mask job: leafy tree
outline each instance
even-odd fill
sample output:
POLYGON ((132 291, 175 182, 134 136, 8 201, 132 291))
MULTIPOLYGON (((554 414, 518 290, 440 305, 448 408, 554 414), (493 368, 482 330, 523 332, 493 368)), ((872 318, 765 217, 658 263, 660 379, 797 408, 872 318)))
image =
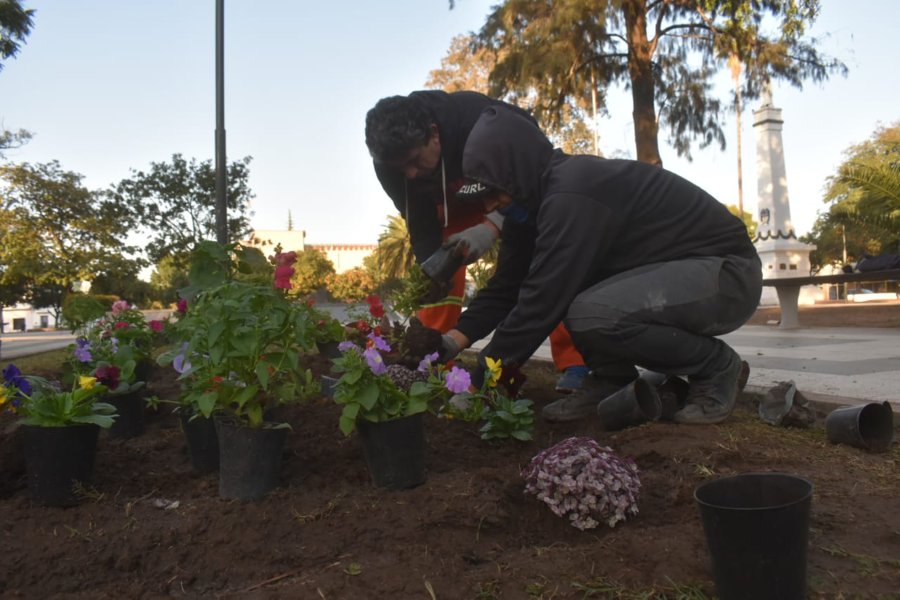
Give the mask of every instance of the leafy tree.
POLYGON ((26 130, 22 129, 15 131, 0 129, 0 158, 4 158, 6 150, 18 148, 28 142, 32 137, 32 133, 26 130))
POLYGON ((812 263, 819 265, 842 262, 845 247, 848 262, 854 262, 865 254, 900 253, 900 122, 888 127, 879 127, 867 141, 850 147, 845 152, 845 157, 836 174, 830 177, 824 200, 828 205, 827 211, 820 214, 809 235, 802 239, 816 245, 817 249, 811 256, 812 263))
POLYGON ((378 273, 382 281, 404 277, 415 262, 415 258, 409 238, 406 222, 400 215, 389 215, 388 220, 379 236, 378 245, 373 254, 378 273))
POLYGON ((108 271, 94 278, 91 284, 91 294, 113 295, 144 308, 149 307, 153 292, 151 283, 141 280, 136 269, 112 272, 108 271))
POLYGON ((370 274, 363 268, 358 267, 339 274, 332 274, 327 277, 327 288, 332 297, 345 302, 353 302, 361 300, 375 291, 376 287, 376 283, 370 274))
MULTIPOLYGON (((148 172, 132 170, 132 177, 119 182, 110 193, 111 197, 131 207, 149 238, 146 250, 152 262, 157 263, 167 255, 183 256, 202 241, 216 239, 215 195, 215 169, 211 160, 198 163, 194 158, 187 162, 180 154, 173 154, 171 162, 152 163, 148 172)), ((248 207, 253 195, 248 184, 250 156, 228 165, 227 182, 228 238, 230 244, 245 238, 249 234, 248 207)))
MULTIPOLYGON (((473 35, 460 35, 453 38, 447 54, 441 61, 441 68, 430 71, 426 86, 430 88, 439 88, 449 92, 468 90, 490 94, 490 86, 489 77, 497 62, 495 53, 483 47, 476 47, 473 35)), ((563 108, 565 117, 557 122, 542 122, 541 125, 553 142, 567 152, 575 154, 590 153, 600 154, 584 110, 568 105, 563 108)), ((510 94, 507 99, 528 109, 532 109, 537 101, 532 93, 525 97, 514 97, 510 94)))
POLYGON ((164 306, 170 306, 178 300, 178 290, 189 284, 187 265, 189 261, 189 256, 179 257, 169 255, 162 258, 150 274, 151 298, 158 301, 164 306))
POLYGON ((34 9, 25 9, 19 0, 1 0, 0 5, 0 72, 3 68, 3 61, 16 55, 32 29, 34 9))
POLYGON ((769 80, 781 80, 800 88, 805 80, 824 81, 833 73, 846 74, 846 65, 819 53, 816 40, 806 34, 819 13, 819 0, 686 0, 680 1, 612 0, 506 0, 496 6, 477 36, 478 46, 496 51, 497 63, 490 75, 492 96, 536 97, 535 114, 541 122, 560 123, 566 106, 582 111, 593 92, 601 96, 607 88, 621 84, 631 91, 637 160, 662 165, 658 143, 659 123, 668 124, 669 140, 679 155, 690 157, 691 141, 699 138, 701 148, 716 142, 724 149, 724 135, 719 124, 723 108, 712 92, 713 79, 731 57, 744 67, 741 95, 745 100, 758 98, 769 80))
POLYGON ((291 280, 294 292, 299 295, 306 296, 327 285, 327 277, 336 273, 332 263, 323 252, 315 248, 307 248, 297 253, 297 261, 293 266, 295 271, 291 280))
POLYGON ((81 186, 82 175, 62 169, 57 161, 32 166, 28 164, 0 166, 0 180, 5 184, 0 190, 0 207, 3 211, 1 235, 6 243, 0 253, 0 262, 5 272, 17 274, 28 281, 28 290, 24 299, 39 307, 50 307, 58 318, 63 298, 78 280, 91 280, 98 275, 122 268, 132 260, 126 257, 137 250, 122 242, 132 227, 131 213, 119 203, 81 186))

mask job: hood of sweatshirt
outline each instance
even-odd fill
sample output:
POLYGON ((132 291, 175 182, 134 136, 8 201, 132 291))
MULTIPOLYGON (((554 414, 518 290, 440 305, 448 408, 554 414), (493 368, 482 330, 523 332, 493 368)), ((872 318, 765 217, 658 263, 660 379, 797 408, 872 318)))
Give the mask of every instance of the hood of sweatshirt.
POLYGON ((543 196, 544 176, 554 152, 552 144, 534 122, 502 106, 485 108, 472 130, 464 150, 462 162, 463 172, 467 179, 507 193, 517 202, 525 206, 531 212, 536 212, 543 196))

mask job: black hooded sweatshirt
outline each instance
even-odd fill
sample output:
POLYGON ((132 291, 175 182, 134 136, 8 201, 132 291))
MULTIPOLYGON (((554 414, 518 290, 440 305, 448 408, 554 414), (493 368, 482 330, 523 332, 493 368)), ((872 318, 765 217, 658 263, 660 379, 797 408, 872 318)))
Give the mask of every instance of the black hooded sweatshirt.
POLYGON ((463 151, 470 132, 484 109, 490 106, 501 105, 537 125, 526 111, 476 92, 463 91, 450 93, 437 90, 412 92, 409 97, 422 101, 431 113, 434 122, 438 127, 444 174, 440 162, 432 177, 407 180, 402 172, 375 161, 374 165, 377 178, 399 212, 406 220, 414 255, 419 263, 431 256, 442 244, 443 220, 439 218, 436 205, 445 202, 442 177, 446 177, 448 213, 460 209, 455 198, 455 192, 462 183, 462 163, 463 151))
POLYGON ((577 294, 612 275, 644 265, 693 257, 736 255, 753 258, 757 255, 743 223, 713 197, 689 181, 653 165, 630 160, 608 160, 593 156, 572 156, 553 148, 551 143, 533 123, 499 107, 486 109, 469 136, 462 161, 465 177, 510 194, 515 202, 527 209, 527 218, 521 223, 507 216, 503 226, 497 272, 460 318, 457 328, 473 342, 496 330, 483 354, 508 364, 523 365, 562 319, 577 294))

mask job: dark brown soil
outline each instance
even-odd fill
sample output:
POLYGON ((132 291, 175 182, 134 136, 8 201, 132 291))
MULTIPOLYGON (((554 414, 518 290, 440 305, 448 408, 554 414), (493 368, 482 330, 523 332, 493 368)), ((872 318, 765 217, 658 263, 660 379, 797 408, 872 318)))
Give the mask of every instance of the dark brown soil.
MULTIPOLYGON (((282 487, 255 504, 219 499, 216 475, 193 475, 177 419, 165 410, 149 415, 146 435, 129 440, 114 440, 101 433, 93 487, 76 508, 35 507, 29 498, 15 431, 8 414, 0 422, 0 507, 1 513, 0 594, 3 598, 127 598, 200 597, 334 599, 704 598, 714 596, 710 566, 693 489, 711 478, 749 471, 781 471, 805 476, 815 484, 808 551, 810 598, 897 598, 900 577, 900 448, 883 455, 826 443, 822 429, 798 430, 767 426, 756 416, 752 397, 745 395, 731 420, 719 426, 695 426, 655 423, 615 433, 601 432, 594 421, 552 425, 539 421, 532 443, 481 441, 474 424, 426 418, 428 482, 412 491, 386 491, 372 487, 356 437, 344 438, 337 428, 339 408, 324 397, 285 412, 292 428, 283 458, 282 487), (591 436, 637 462, 641 477, 640 514, 612 529, 576 530, 525 493, 520 471, 537 452, 572 435, 591 436)), ((552 372, 532 364, 523 394, 540 406, 554 399, 552 372)), ((174 399, 178 393, 168 372, 159 371, 152 384, 154 393, 174 399)))

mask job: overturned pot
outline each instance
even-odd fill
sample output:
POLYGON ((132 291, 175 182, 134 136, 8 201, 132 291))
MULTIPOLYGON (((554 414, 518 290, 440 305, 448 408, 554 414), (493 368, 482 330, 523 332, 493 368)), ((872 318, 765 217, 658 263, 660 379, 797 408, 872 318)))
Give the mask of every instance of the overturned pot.
POLYGON ((600 402, 597 407, 597 413, 604 429, 608 431, 614 431, 641 424, 645 422, 658 420, 662 412, 660 397, 653 385, 644 379, 638 378, 600 402))
POLYGON ((873 452, 885 452, 889 450, 894 437, 893 414, 891 404, 886 401, 882 403, 872 403, 856 406, 839 408, 831 412, 826 418, 825 426, 828 440, 832 443, 842 443, 873 452))

